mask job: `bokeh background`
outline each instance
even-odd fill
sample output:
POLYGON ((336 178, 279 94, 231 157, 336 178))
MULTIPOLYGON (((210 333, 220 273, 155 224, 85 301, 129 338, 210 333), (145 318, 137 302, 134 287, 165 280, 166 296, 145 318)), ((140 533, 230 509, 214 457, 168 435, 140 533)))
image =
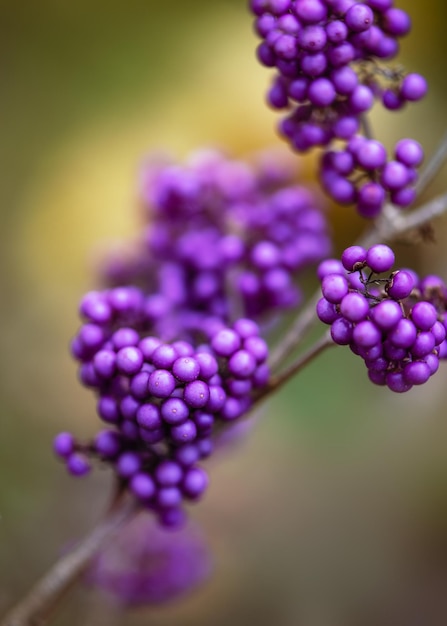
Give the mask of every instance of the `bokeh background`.
MULTIPOLYGON (((102 470, 79 482, 69 478, 51 454, 51 438, 61 429, 88 436, 97 429, 93 396, 76 382, 76 368, 68 353, 68 344, 78 325, 76 307, 82 292, 95 286, 94 262, 100 252, 138 230, 136 181, 139 164, 147 153, 161 149, 181 158, 199 145, 219 145, 239 156, 280 143, 274 132, 275 115, 262 102, 270 77, 255 61, 251 19, 242 0, 154 2, 150 0, 56 2, 16 3, 0 1, 0 357, 0 613, 15 601, 56 558, 64 547, 84 534, 100 516, 110 493, 110 475, 102 470)), ((271 402, 248 439, 210 463, 212 485, 205 500, 192 514, 204 528, 214 555, 214 576, 198 593, 171 606, 119 613, 102 595, 79 586, 53 620, 57 626, 116 624, 193 625, 337 626, 415 624, 434 626, 447 623, 447 461, 446 366, 424 387, 401 396, 370 386, 356 356, 340 348, 323 355, 271 402)), ((432 153, 446 127, 445 33, 446 5, 443 0, 403 0, 398 4, 412 14, 415 30, 403 43, 401 61, 412 70, 427 74, 431 92, 425 101, 398 114, 376 112, 372 120, 377 134, 389 147, 401 136, 414 136, 432 153)), ((398 247, 401 264, 447 276, 447 222, 438 221, 433 242, 402 242, 398 247)), ((346 208, 331 212, 339 252, 362 227, 346 208)), ((296 162, 304 177, 312 178, 312 158, 296 162)), ((445 168, 424 198, 444 190, 445 168)))

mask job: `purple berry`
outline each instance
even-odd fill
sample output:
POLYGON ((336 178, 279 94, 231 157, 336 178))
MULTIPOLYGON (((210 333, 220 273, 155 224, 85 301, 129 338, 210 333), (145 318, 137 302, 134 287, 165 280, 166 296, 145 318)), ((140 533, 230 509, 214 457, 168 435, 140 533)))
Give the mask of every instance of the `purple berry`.
POLYGON ((380 273, 386 272, 390 270, 394 263, 395 259, 394 253, 391 248, 383 244, 377 244, 368 249, 366 259, 367 264, 373 272, 380 273))
POLYGON ((357 324, 354 329, 352 337, 354 342, 360 347, 369 348, 378 344, 381 340, 381 332, 374 323, 368 320, 364 320, 357 324))
POLYGON ((149 393, 158 398, 166 398, 170 396, 175 387, 175 380, 173 376, 169 371, 162 369, 158 369, 150 374, 148 382, 148 389, 149 393))
POLYGON ((154 482, 152 478, 147 473, 139 472, 134 474, 130 482, 129 486, 134 495, 141 500, 148 500, 154 496, 156 492, 156 487, 154 482))
POLYGON ((405 365, 403 372, 403 377, 407 384, 412 385, 419 385, 423 384, 428 381, 431 375, 431 371, 429 366, 423 361, 414 361, 405 365))
POLYGON ((200 468, 194 467, 186 471, 181 488, 186 497, 193 499, 199 498, 203 494, 207 487, 209 481, 208 476, 204 470, 200 468))
POLYGON ((90 472, 91 468, 90 464, 86 457, 80 453, 74 452, 67 459, 67 468, 70 474, 78 477, 83 476, 90 472))
POLYGON ((334 304, 339 304, 348 292, 348 281, 344 276, 333 274, 334 275, 324 276, 322 283, 322 292, 325 298, 330 302, 334 304))
POLYGON ((351 322, 358 322, 365 319, 369 311, 369 304, 367 300, 363 295, 356 292, 351 292, 344 297, 340 304, 340 312, 344 318, 351 322))
POLYGON ((67 432, 61 432, 54 438, 53 445, 53 449, 56 455, 60 457, 65 459, 71 456, 74 451, 75 447, 75 442, 72 434, 67 432))
POLYGON ((183 398, 187 405, 194 408, 201 408, 205 407, 208 402, 210 397, 210 393, 208 385, 205 382, 197 380, 190 383, 185 386, 184 391, 183 398))
POLYGON ((397 300, 406 299, 411 293, 415 286, 416 282, 413 275, 403 269, 392 274, 390 281, 386 288, 388 295, 397 300))
POLYGON ((359 246, 351 246, 343 251, 341 259, 344 269, 350 272, 355 270, 354 268, 358 269, 366 264, 366 257, 367 251, 363 247, 359 246))
POLYGON ((346 12, 345 17, 346 24, 352 31, 359 32, 365 31, 370 28, 373 23, 374 16, 372 10, 367 5, 361 4, 355 4, 346 12))
POLYGON ((403 99, 409 101, 417 101, 421 99, 426 95, 427 91, 427 83, 423 76, 415 73, 411 73, 406 76, 403 81, 401 87, 400 94, 403 99))
POLYGON ((430 302, 421 301, 414 305, 411 311, 411 317, 413 322, 417 328, 421 330, 426 331, 430 330, 434 324, 437 320, 437 312, 434 306, 430 302))

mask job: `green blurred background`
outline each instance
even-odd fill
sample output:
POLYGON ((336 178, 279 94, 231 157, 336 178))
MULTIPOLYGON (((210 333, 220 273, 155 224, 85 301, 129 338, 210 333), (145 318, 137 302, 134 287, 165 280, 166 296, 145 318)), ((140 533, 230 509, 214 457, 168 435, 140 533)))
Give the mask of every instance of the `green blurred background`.
MULTIPOLYGON (((97 426, 92 395, 77 383, 75 366, 68 354, 68 344, 78 325, 76 309, 81 293, 95 285, 92 269, 101 250, 135 232, 138 225, 136 184, 139 162, 149 152, 162 149, 180 158, 200 145, 219 145, 239 156, 280 143, 272 129, 277 116, 262 104, 269 73, 256 64, 250 17, 242 0, 143 2, 41 0, 37 3, 0 2, 0 216, 1 307, 0 342, 0 613, 16 600, 56 558, 63 546, 85 533, 99 517, 109 495, 110 475, 100 470, 81 482, 70 479, 51 454, 51 439, 60 429, 90 436, 97 426)), ((447 438, 445 367, 425 386, 401 397, 367 384, 365 370, 348 350, 334 349, 317 361, 268 406, 248 442, 211 463, 212 485, 204 502, 192 512, 205 528, 215 555, 215 574, 210 583, 189 599, 164 608, 117 614, 98 593, 80 587, 66 603, 53 621, 59 626, 112 624, 199 625, 250 624, 287 626, 427 625, 447 624, 447 438)), ((378 137, 390 147, 400 136, 414 136, 432 153, 446 127, 445 32, 446 4, 441 0, 402 0, 398 5, 411 12, 415 30, 403 43, 401 60, 409 69, 427 74, 430 86, 428 99, 398 115, 377 111, 372 119, 378 137)), ((399 260, 424 272, 446 273, 446 221, 436 224, 436 243, 400 244, 399 260)), ((347 209, 331 212, 338 250, 350 243, 361 226, 347 209)), ((312 176, 312 158, 298 162, 305 176, 312 176)), ((444 189, 440 175, 425 197, 444 189)))

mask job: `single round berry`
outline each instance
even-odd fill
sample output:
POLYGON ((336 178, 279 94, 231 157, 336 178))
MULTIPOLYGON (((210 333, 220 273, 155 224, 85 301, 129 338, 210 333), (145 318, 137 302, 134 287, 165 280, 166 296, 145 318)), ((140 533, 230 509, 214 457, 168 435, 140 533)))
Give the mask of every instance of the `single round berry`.
POLYGON ((410 390, 413 384, 407 382, 404 376, 403 372, 388 372, 385 378, 387 386, 393 391, 397 393, 402 393, 406 392, 410 390))
POLYGON ((216 353, 220 356, 230 356, 240 347, 241 341, 239 335, 235 331, 228 329, 223 329, 216 334, 212 339, 211 343, 212 347, 216 353))
POLYGON ((221 386, 217 385, 209 386, 209 398, 205 408, 209 411, 214 412, 219 411, 225 403, 226 399, 226 392, 221 386))
POLYGON ((117 368, 122 374, 129 375, 133 375, 139 372, 143 363, 143 356, 141 352, 137 347, 130 346, 128 347, 124 347, 119 350, 116 356, 116 364, 117 368))
POLYGON ((115 350, 120 350, 123 348, 134 346, 137 346, 139 342, 139 337, 138 332, 131 328, 120 328, 113 334, 112 338, 112 342, 115 350))
POLYGON ((386 290, 389 296, 397 300, 405 299, 411 294, 416 284, 416 282, 412 274, 404 270, 400 270, 393 273, 391 277, 390 281, 386 287, 386 290))
POLYGON ((410 139, 402 139, 396 144, 395 151, 396 159, 408 167, 418 167, 422 163, 424 156, 423 148, 417 141, 410 139))
POLYGON ((437 312, 434 306, 430 302, 421 301, 414 305, 411 311, 411 318, 415 325, 418 329, 427 331, 431 329, 437 319, 437 312))
POLYGON ((155 495, 156 491, 156 487, 154 482, 152 478, 147 474, 143 472, 138 472, 132 477, 129 485, 130 489, 135 496, 141 500, 149 500, 155 495))
POLYGON ((188 406, 182 399, 173 397, 168 399, 162 404, 161 409, 161 415, 164 421, 168 424, 175 425, 179 424, 183 422, 188 418, 189 414, 189 410, 188 406))
POLYGON ((355 4, 349 8, 345 15, 345 20, 346 24, 352 31, 361 32, 370 28, 373 23, 374 18, 373 11, 367 5, 361 4, 355 4))
POLYGON ((389 341, 397 348, 410 348, 413 344, 415 340, 417 335, 417 331, 414 323, 410 320, 403 318, 396 325, 391 331, 388 336, 389 341))
POLYGON ((131 420, 135 418, 137 411, 140 407, 140 403, 130 394, 125 396, 121 400, 119 404, 121 414, 123 418, 131 420))
POLYGON ((336 97, 336 91, 332 82, 325 78, 318 78, 312 82, 308 91, 308 98, 313 105, 319 107, 324 107, 332 104, 336 97))
POLYGON ((103 396, 99 398, 97 406, 97 411, 99 415, 103 420, 107 422, 114 423, 118 421, 120 417, 120 414, 117 401, 113 397, 109 396, 103 396))
POLYGON ((351 246, 343 251, 341 259, 343 266, 346 270, 350 272, 361 267, 365 265, 367 252, 363 247, 359 246, 351 246))
POLYGON ((143 428, 150 430, 154 430, 160 428, 162 424, 160 409, 157 405, 151 403, 147 403, 141 405, 137 411, 136 416, 136 420, 139 425, 143 428))
POLYGON ((173 426, 170 430, 170 434, 173 440, 177 443, 181 444, 188 443, 195 440, 197 436, 197 428, 195 424, 192 420, 187 420, 179 425, 173 426))
POLYGON ((373 272, 380 273, 386 272, 390 270, 394 263, 395 259, 394 253, 391 248, 383 244, 377 244, 368 249, 366 259, 367 264, 373 272))
POLYGON ((369 304, 367 300, 363 295, 356 292, 349 292, 343 299, 340 304, 340 312, 343 316, 343 317, 351 322, 358 322, 366 318, 369 311, 369 304))
POLYGON ((336 308, 336 306, 328 301, 323 297, 318 301, 316 309, 317 315, 322 322, 326 324, 331 324, 340 316, 336 308))
POLYGON ((74 452, 75 446, 75 442, 72 434, 67 432, 60 432, 54 439, 53 443, 53 447, 55 454, 62 458, 68 458, 74 452))
MULTIPOLYGON (((344 270, 343 265, 341 261, 337 259, 326 259, 320 263, 317 269, 317 275, 320 281, 326 276, 334 274, 339 274, 344 276, 344 270)), ((366 251, 365 256, 366 258, 366 251)))
POLYGON ((177 353, 173 347, 167 344, 162 344, 156 348, 152 354, 151 359, 152 362, 157 368, 162 369, 171 368, 174 362, 178 357, 177 353))
POLYGON ((202 379, 208 379, 213 377, 217 373, 218 369, 218 365, 216 360, 214 356, 208 353, 204 352, 200 352, 195 355, 195 359, 199 366, 199 374, 202 379))
POLYGON ((116 466, 117 472, 121 477, 125 478, 129 478, 135 474, 140 470, 141 464, 141 460, 138 454, 134 452, 123 452, 117 460, 116 466))
POLYGON ((200 468, 195 467, 189 469, 185 474, 181 487, 182 491, 186 497, 193 499, 200 497, 206 489, 209 481, 208 476, 204 470, 200 468))
POLYGON ((169 460, 165 460, 158 465, 155 471, 154 475, 155 479, 159 485, 163 487, 167 487, 176 486, 181 480, 183 476, 183 471, 181 467, 177 462, 169 460))
POLYGON ((150 360, 155 350, 161 345, 161 341, 156 337, 149 336, 142 339, 138 344, 138 346, 146 360, 150 360))
MULTIPOLYGON (((130 384, 130 391, 133 396, 137 399, 141 400, 145 398, 148 394, 148 384, 150 372, 146 371, 142 371, 132 377, 130 384)), ((145 367, 146 365, 142 366, 145 367)))
POLYGON ((352 337, 354 342, 359 346, 369 348, 378 344, 381 340, 381 332, 374 323, 368 320, 364 320, 357 324, 354 329, 352 337))
POLYGON ((405 381, 410 385, 420 385, 425 383, 429 379, 431 375, 431 371, 429 366, 423 361, 414 361, 409 363, 404 367, 403 374, 405 381))
POLYGON ((102 456, 109 458, 113 458, 120 452, 121 448, 121 436, 116 431, 110 430, 105 430, 99 432, 96 436, 94 442, 94 446, 96 451, 102 456))
POLYGON ((331 336, 334 342, 340 345, 347 345, 351 342, 353 331, 353 325, 347 320, 340 318, 335 320, 331 327, 331 336))
POLYGON ((158 369, 150 374, 148 381, 148 389, 149 393, 158 398, 165 398, 169 397, 175 388, 176 385, 174 376, 168 371, 163 369, 158 369))
POLYGON ((371 313, 371 318, 377 327, 383 330, 387 331, 394 327, 403 317, 402 309, 397 302, 389 300, 384 300, 372 308, 371 313))
POLYGON ((387 156, 384 146, 379 142, 375 140, 365 140, 362 144, 360 148, 356 153, 356 157, 359 165, 368 170, 374 170, 380 168, 385 164, 387 156))
POLYGON ((401 37, 407 34, 410 30, 411 26, 411 22, 410 18, 406 12, 400 9, 392 7, 385 11, 383 15, 383 29, 389 34, 395 37, 401 37))
POLYGON ((348 292, 348 281, 344 276, 332 274, 324 277, 322 283, 322 292, 325 298, 330 302, 334 304, 339 304, 348 292))
POLYGON ((427 91, 427 83, 423 76, 415 73, 411 73, 406 76, 403 81, 401 87, 400 93, 402 97, 406 100, 411 101, 418 101, 426 95, 427 91))
POLYGON ((409 183, 409 172, 407 167, 399 161, 389 161, 382 170, 381 179, 382 184, 388 191, 399 191, 409 183))
POLYGON ((94 355, 93 362, 94 367, 97 374, 102 378, 107 379, 112 378, 116 371, 116 353, 112 350, 100 350, 94 355))
POLYGON ((198 378, 200 371, 200 366, 199 361, 189 356, 178 358, 173 364, 172 368, 172 372, 176 378, 183 382, 190 382, 198 378))
POLYGON ((228 369, 235 377, 240 378, 247 378, 253 373, 256 368, 256 359, 251 353, 246 350, 239 350, 232 355, 228 363, 228 369))
POLYGON ((208 402, 210 397, 210 393, 208 385, 204 382, 199 380, 196 380, 186 385, 184 389, 183 398, 186 404, 191 407, 196 408, 201 408, 205 407, 208 402))
POLYGON ((411 352, 414 357, 418 359, 425 357, 429 354, 433 352, 436 344, 434 335, 431 332, 427 331, 425 332, 419 332, 414 343, 411 348, 411 352))
POLYGON ((80 453, 74 452, 67 459, 67 468, 70 474, 78 477, 86 475, 91 469, 90 463, 85 456, 80 453))

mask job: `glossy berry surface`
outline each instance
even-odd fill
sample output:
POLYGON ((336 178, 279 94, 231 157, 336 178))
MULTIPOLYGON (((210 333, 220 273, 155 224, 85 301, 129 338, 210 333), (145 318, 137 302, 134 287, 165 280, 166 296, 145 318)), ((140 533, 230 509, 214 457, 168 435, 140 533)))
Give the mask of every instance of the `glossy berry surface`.
POLYGON ((393 272, 394 252, 389 246, 378 244, 366 250, 359 246, 351 246, 342 253, 342 264, 326 261, 322 263, 334 269, 334 275, 319 271, 323 296, 318 302, 316 312, 322 322, 331 326, 331 336, 334 342, 340 345, 349 345, 352 351, 364 360, 370 380, 375 384, 387 387, 394 392, 401 393, 408 391, 415 385, 423 385, 439 369, 439 359, 445 359, 447 355, 446 330, 447 288, 442 279, 434 275, 421 280, 411 270, 398 270, 393 272), (341 284, 346 285, 346 293, 342 296, 342 290, 333 287, 341 284))

